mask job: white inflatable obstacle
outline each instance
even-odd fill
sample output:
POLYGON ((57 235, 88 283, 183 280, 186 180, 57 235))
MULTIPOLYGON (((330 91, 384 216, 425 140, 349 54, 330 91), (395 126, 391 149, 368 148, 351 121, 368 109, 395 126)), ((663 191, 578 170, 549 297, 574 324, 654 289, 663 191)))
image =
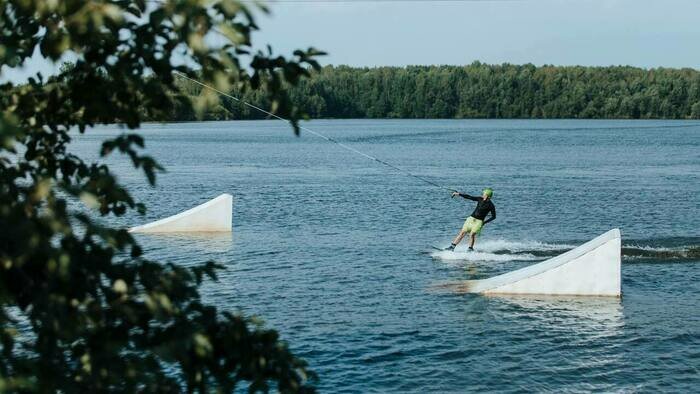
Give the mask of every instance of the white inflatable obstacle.
POLYGON ((167 233, 190 232, 232 232, 232 211, 233 197, 229 194, 223 194, 205 203, 183 212, 151 223, 129 229, 129 232, 136 233, 167 233))
POLYGON ((468 281, 463 284, 466 291, 474 293, 493 294, 528 294, 551 295, 621 296, 621 238, 619 229, 614 229, 574 249, 546 261, 504 274, 483 280, 468 281))

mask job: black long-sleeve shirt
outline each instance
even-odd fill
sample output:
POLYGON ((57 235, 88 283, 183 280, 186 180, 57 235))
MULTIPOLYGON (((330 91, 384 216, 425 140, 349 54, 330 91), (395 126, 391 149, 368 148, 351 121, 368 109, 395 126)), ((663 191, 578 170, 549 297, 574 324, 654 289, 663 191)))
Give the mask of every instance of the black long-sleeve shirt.
POLYGON ((463 193, 458 193, 462 197, 473 201, 477 201, 477 205, 474 210, 471 216, 479 220, 483 220, 485 224, 492 221, 496 219, 496 211, 495 206, 490 199, 486 200, 482 197, 471 196, 467 194, 463 193), (490 211, 491 215, 488 220, 484 220, 490 211))

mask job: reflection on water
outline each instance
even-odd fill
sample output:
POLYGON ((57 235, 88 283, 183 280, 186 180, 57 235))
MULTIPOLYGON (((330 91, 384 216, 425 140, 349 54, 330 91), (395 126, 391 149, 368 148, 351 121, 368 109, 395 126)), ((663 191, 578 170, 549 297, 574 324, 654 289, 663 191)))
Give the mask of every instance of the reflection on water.
POLYGON ((502 302, 510 307, 514 307, 522 313, 538 312, 538 316, 544 321, 548 320, 561 322, 562 319, 576 321, 589 322, 599 329, 607 331, 616 331, 623 326, 623 312, 621 299, 617 297, 588 297, 535 295, 531 296, 511 295, 488 295, 488 297, 502 302))
POLYGON ((233 232, 199 232, 197 233, 172 233, 150 234, 136 234, 136 237, 140 244, 144 246, 144 252, 156 254, 168 258, 196 254, 198 256, 213 255, 226 253, 232 251, 234 244, 233 232))
MULTIPOLYGON (((517 313, 527 313, 538 312, 538 316, 546 318, 551 317, 557 319, 567 318, 592 320, 592 321, 609 323, 613 327, 619 327, 622 323, 623 316, 621 299, 617 297, 573 296, 534 295, 491 294, 485 295, 475 295, 490 299, 496 302, 499 307, 513 310, 508 312, 517 313)), ((458 294, 469 293, 469 288, 471 281, 441 281, 429 287, 428 291, 458 294)))

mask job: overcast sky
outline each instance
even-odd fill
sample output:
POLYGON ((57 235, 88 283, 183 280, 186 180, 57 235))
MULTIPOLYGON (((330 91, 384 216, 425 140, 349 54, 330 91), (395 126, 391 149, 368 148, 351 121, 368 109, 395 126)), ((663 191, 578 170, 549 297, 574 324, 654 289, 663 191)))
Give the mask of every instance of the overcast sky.
POLYGON ((392 2, 294 3, 274 4, 273 15, 260 19, 262 31, 254 38, 273 43, 280 50, 288 51, 296 47, 310 45, 329 51, 326 63, 365 66, 419 64, 466 64, 477 60, 488 63, 524 63, 566 65, 632 65, 644 67, 687 67, 700 68, 700 0, 515 0, 511 1, 454 1, 392 2))
MULTIPOLYGON (((360 66, 450 64, 455 65, 468 64, 476 60, 488 63, 524 63, 564 65, 631 65, 643 67, 690 67, 700 69, 700 0, 519 0, 379 1, 291 1, 271 4, 272 14, 257 17, 262 31, 253 35, 256 43, 270 43, 277 52, 288 54, 295 48, 313 46, 330 53, 321 63, 360 66)), ((2 80, 19 80, 37 71, 51 72, 56 68, 35 56, 22 73, 2 69, 2 80)))

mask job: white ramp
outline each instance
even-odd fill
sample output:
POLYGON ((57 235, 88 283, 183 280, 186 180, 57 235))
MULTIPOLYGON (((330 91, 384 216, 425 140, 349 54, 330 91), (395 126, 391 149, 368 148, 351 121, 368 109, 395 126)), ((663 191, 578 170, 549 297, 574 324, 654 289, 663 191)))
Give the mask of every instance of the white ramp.
POLYGON ((574 249, 546 261, 504 274, 483 280, 467 281, 463 288, 472 293, 495 294, 524 294, 557 295, 614 296, 620 297, 621 293, 621 238, 619 229, 614 229, 574 249))
POLYGON ((233 197, 229 194, 222 194, 214 199, 181 213, 150 223, 144 225, 131 228, 128 232, 137 233, 167 233, 190 232, 232 232, 232 211, 233 197))

